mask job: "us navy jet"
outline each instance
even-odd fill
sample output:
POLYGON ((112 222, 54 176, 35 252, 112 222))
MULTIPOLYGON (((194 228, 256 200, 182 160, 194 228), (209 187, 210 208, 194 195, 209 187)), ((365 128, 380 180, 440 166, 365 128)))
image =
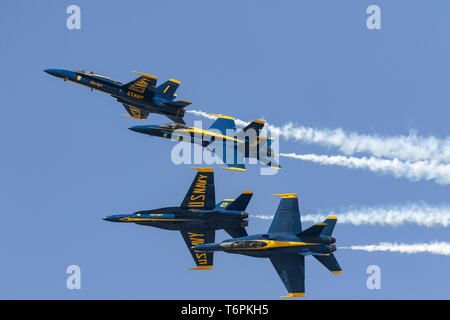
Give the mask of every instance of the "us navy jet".
POLYGON ((192 103, 186 100, 182 100, 174 101, 177 95, 175 93, 180 84, 178 80, 170 79, 157 87, 157 77, 150 75, 134 71, 133 72, 141 76, 136 79, 125 84, 112 80, 108 77, 94 73, 90 71, 73 71, 57 69, 46 69, 45 72, 49 74, 77 84, 83 85, 96 90, 107 93, 116 98, 118 102, 122 103, 129 114, 127 116, 144 121, 150 113, 155 113, 167 116, 168 118, 177 123, 185 124, 183 119, 185 112, 184 108, 192 103))
POLYGON ((194 246, 194 250, 209 252, 220 251, 257 257, 269 258, 290 294, 281 298, 305 296, 305 265, 304 260, 306 255, 311 255, 333 273, 338 274, 343 272, 333 253, 336 249, 335 243, 336 239, 331 236, 337 220, 335 216, 330 216, 322 223, 318 223, 303 231, 300 218, 297 194, 275 194, 282 197, 270 227, 267 233, 247 236, 226 240, 220 243, 213 243, 194 246))
POLYGON ((157 209, 140 211, 130 214, 112 215, 102 219, 113 222, 125 222, 171 230, 179 230, 190 251, 197 267, 190 270, 212 269, 213 263, 213 252, 207 253, 190 248, 193 246, 215 241, 215 230, 224 229, 231 237, 240 237, 248 235, 245 229, 249 222, 245 219, 249 216, 245 211, 250 200, 253 194, 251 191, 244 191, 237 199, 226 199, 216 204, 215 200, 214 171, 210 168, 192 168, 198 171, 184 199, 179 207, 168 207, 157 209))
POLYGON ((128 129, 136 132, 152 136, 187 142, 199 145, 206 148, 211 151, 223 161, 228 167, 222 169, 227 169, 241 171, 246 171, 244 158, 253 158, 275 169, 282 169, 275 159, 275 155, 271 147, 272 138, 261 135, 261 131, 266 123, 261 120, 255 120, 239 131, 236 128, 234 118, 222 115, 211 115, 217 117, 213 124, 206 130, 199 128, 176 124, 134 126, 128 129))

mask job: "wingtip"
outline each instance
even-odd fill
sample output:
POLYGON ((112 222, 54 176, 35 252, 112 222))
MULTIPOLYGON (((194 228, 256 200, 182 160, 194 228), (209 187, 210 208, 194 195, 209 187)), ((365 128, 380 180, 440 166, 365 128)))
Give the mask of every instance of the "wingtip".
POLYGON ((197 170, 199 172, 213 172, 215 171, 211 168, 207 167, 192 167, 188 169, 197 170))
POLYGON ((241 171, 245 172, 247 170, 244 168, 228 167, 223 167, 220 169, 228 170, 237 171, 241 171))
POLYGON ((179 85, 181 84, 181 82, 175 79, 169 79, 169 81, 173 82, 179 85))
POLYGON ((230 116, 215 114, 209 114, 210 116, 214 116, 214 117, 227 119, 234 120, 234 118, 230 116))
POLYGON ((210 270, 214 267, 212 265, 210 266, 198 266, 194 268, 189 268, 189 270, 210 270))
POLYGON ((304 297, 304 294, 306 293, 289 293, 289 295, 285 296, 281 296, 281 298, 287 298, 300 297, 304 297))
POLYGON ((283 198, 298 198, 298 195, 295 193, 288 193, 284 194, 272 194, 272 196, 281 196, 283 198))
POLYGON ((155 79, 156 81, 157 77, 156 76, 150 75, 143 73, 135 71, 132 71, 132 72, 140 75, 151 79, 155 79))

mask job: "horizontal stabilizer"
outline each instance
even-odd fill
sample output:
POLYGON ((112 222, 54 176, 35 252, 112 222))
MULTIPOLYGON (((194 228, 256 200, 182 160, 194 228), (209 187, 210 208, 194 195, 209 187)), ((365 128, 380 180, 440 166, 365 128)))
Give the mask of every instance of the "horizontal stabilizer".
POLYGON ((334 255, 332 254, 328 254, 330 255, 312 255, 329 270, 332 272, 337 274, 342 273, 342 270, 334 255))
MULTIPOLYGON (((138 107, 123 103, 123 105, 129 114, 129 116, 129 117, 141 120, 146 120, 150 112, 149 110, 140 108, 138 107)), ((127 116, 128 116, 128 115, 124 115, 127 116)))
POLYGON ((192 102, 185 100, 178 100, 180 101, 176 101, 164 103, 164 105, 173 106, 171 107, 179 108, 183 108, 191 104, 192 104, 192 102))
POLYGON ((186 125, 186 123, 183 118, 179 117, 171 116, 166 116, 177 124, 186 125))
POLYGON ((243 228, 226 228, 224 229, 231 237, 236 238, 243 237, 248 235, 246 229, 242 227, 243 228))
POLYGON ((326 226, 326 223, 318 223, 296 235, 299 237, 306 236, 314 237, 320 235, 326 226))
POLYGON ((225 208, 225 210, 244 211, 245 211, 253 195, 253 191, 245 191, 229 205, 225 208))

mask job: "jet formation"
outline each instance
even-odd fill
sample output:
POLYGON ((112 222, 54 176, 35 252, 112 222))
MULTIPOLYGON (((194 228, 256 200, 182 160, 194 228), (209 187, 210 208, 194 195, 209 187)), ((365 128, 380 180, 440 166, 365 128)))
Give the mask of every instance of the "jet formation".
MULTIPOLYGON (((215 203, 214 171, 210 168, 190 168, 198 171, 182 203, 178 206, 139 211, 129 214, 118 214, 105 217, 106 221, 128 223, 180 231, 196 265, 192 270, 208 270, 212 268, 214 252, 219 251, 256 257, 269 258, 289 293, 286 297, 302 297, 305 292, 305 256, 311 255, 332 272, 337 274, 343 272, 334 255, 336 239, 331 236, 337 220, 335 216, 330 216, 322 223, 316 224, 306 230, 302 230, 297 194, 275 194, 282 197, 268 232, 262 234, 248 235, 245 229, 248 225, 246 209, 253 195, 252 191, 245 191, 235 199, 228 199, 215 203), (233 238, 215 243, 215 230, 225 230, 233 238)), ((142 134, 200 145, 219 157, 231 170, 246 171, 244 159, 254 159, 276 169, 280 168, 271 145, 272 138, 263 135, 264 121, 256 119, 239 131, 232 117, 220 115, 208 129, 187 126, 183 119, 185 112, 184 108, 192 103, 186 100, 175 101, 179 81, 171 79, 157 86, 157 77, 133 71, 140 76, 131 82, 124 84, 104 76, 88 71, 73 71, 58 69, 43 70, 53 76, 109 94, 124 106, 131 118, 145 120, 151 112, 166 116, 174 122, 170 124, 133 126, 128 129, 142 134)))

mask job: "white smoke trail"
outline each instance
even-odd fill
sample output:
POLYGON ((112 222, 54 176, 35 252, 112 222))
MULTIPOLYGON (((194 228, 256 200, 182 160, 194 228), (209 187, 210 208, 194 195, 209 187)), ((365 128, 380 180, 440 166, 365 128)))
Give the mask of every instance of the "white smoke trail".
POLYGON ((427 160, 414 162, 406 161, 401 161, 397 159, 390 160, 371 157, 371 158, 361 157, 363 158, 340 156, 335 156, 308 154, 280 153, 279 156, 287 157, 317 163, 324 165, 336 165, 349 168, 354 168, 363 169, 386 174, 390 174, 398 178, 403 177, 413 181, 424 180, 433 180, 439 184, 450 184, 450 164, 442 164, 435 161, 429 161, 427 160))
MULTIPOLYGON (((367 153, 377 157, 405 160, 414 162, 424 160, 439 162, 450 162, 450 136, 442 139, 432 136, 426 137, 418 136, 415 132, 411 132, 408 136, 400 135, 389 137, 385 137, 377 135, 366 135, 353 132, 347 133, 342 128, 334 129, 319 129, 301 126, 294 126, 291 122, 281 127, 274 126, 268 124, 269 130, 274 133, 287 139, 292 139, 306 143, 322 145, 328 147, 336 147, 346 155, 352 155, 358 153, 367 153)), ((189 112, 199 116, 211 119, 216 119, 203 111, 190 110, 189 112)), ((240 126, 245 126, 248 122, 242 120, 236 119, 236 124, 240 126)))
POLYGON ((269 126, 270 130, 288 139, 293 139, 307 143, 313 144, 317 144, 328 147, 337 147, 340 151, 346 155, 352 155, 358 153, 367 153, 377 157, 381 157, 411 161, 415 161, 426 160, 440 162, 450 162, 450 136, 442 139, 433 136, 427 137, 421 137, 412 132, 407 136, 403 136, 383 137, 375 135, 366 135, 358 134, 353 132, 347 133, 340 128, 332 130, 326 129, 321 130, 308 127, 295 127, 290 123, 280 128, 273 126, 269 126))
POLYGON ((343 247, 338 247, 341 249, 360 250, 370 252, 384 251, 406 253, 406 254, 429 253, 443 255, 450 255, 450 243, 444 242, 420 243, 409 244, 401 243, 380 242, 379 244, 375 245, 366 245, 343 247))
MULTIPOLYGON (((439 226, 446 227, 450 226, 450 205, 431 206, 423 202, 419 203, 412 203, 401 205, 393 205, 366 207, 359 207, 355 206, 338 212, 331 211, 326 214, 312 214, 302 215, 302 222, 310 222, 315 223, 324 221, 327 216, 337 216, 339 224, 366 225, 379 225, 383 226, 387 225, 395 227, 406 224, 415 224, 426 227, 434 227, 439 226)), ((274 215, 251 215, 250 217, 268 220, 272 220, 274 215)))

